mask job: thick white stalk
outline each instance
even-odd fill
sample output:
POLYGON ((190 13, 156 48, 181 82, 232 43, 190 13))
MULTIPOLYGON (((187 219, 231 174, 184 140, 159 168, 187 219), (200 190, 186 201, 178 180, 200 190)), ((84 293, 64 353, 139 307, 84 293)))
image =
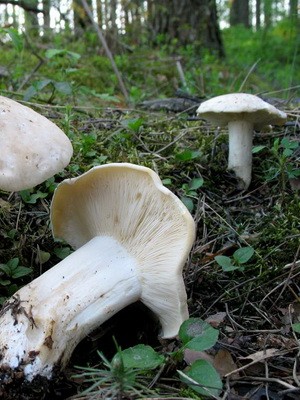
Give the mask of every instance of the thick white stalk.
POLYGON ((95 237, 68 257, 23 288, 19 290, 11 300, 4 308, 0 317, 0 367, 6 365, 12 368, 21 368, 28 380, 37 375, 51 377, 54 365, 62 366, 68 361, 74 348, 82 338, 123 308, 139 299, 141 294, 141 287, 136 270, 137 262, 122 245, 112 238, 108 237, 95 237))
POLYGON ((242 120, 237 121, 233 121, 228 124, 229 136, 229 146, 228 169, 234 171, 236 176, 242 181, 243 190, 249 187, 251 181, 252 167, 252 154, 253 132, 253 123, 242 120))

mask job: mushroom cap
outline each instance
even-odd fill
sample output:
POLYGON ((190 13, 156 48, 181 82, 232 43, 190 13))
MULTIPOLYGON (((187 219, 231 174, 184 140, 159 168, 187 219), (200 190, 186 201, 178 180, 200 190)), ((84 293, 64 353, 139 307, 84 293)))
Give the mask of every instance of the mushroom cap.
POLYGON ((8 191, 16 191, 31 188, 49 178, 63 169, 69 162, 73 152, 71 143, 67 136, 53 123, 43 116, 29 108, 0 95, 0 189, 8 191))
POLYGON ((163 186, 161 180, 155 172, 148 168, 127 163, 116 163, 94 167, 79 177, 63 181, 56 189, 51 206, 51 218, 54 236, 65 240, 75 249, 79 248, 96 236, 107 236, 116 239, 137 260, 139 279, 142 286, 142 294, 141 301, 157 315, 161 323, 164 337, 173 337, 177 335, 180 325, 188 316, 185 287, 182 276, 182 270, 195 238, 195 226, 193 218, 182 202, 170 190, 163 186))
POLYGON ((200 104, 199 108, 197 110, 197 114, 216 125, 221 126, 227 125, 230 122, 244 120, 253 123, 254 129, 260 129, 268 124, 277 125, 281 125, 285 123, 287 115, 270 104, 264 101, 255 95, 243 93, 233 93, 219 96, 210 99, 200 104))

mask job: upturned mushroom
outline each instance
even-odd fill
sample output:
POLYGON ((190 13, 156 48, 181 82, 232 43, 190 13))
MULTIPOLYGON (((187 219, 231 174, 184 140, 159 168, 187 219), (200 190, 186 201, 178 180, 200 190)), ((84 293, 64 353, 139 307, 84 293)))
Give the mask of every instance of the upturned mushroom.
POLYGON ((218 96, 202 103, 197 110, 197 114, 218 126, 224 126, 228 125, 229 143, 228 170, 233 170, 236 176, 240 181, 240 188, 246 190, 249 186, 251 182, 252 166, 252 153, 253 131, 259 130, 268 125, 281 125, 285 123, 287 115, 273 106, 254 95, 243 93, 235 93, 218 96))
POLYGON ((69 162, 73 152, 71 143, 67 136, 56 125, 46 118, 33 110, 6 97, 0 96, 0 189, 7 191, 17 191, 31 188, 51 177, 62 170, 69 162))
POLYGON ((22 370, 28 381, 38 375, 51 377, 54 366, 62 368, 66 365, 76 345, 88 334, 124 307, 139 300, 156 314, 162 327, 162 337, 169 338, 176 336, 181 324, 188 316, 185 288, 181 271, 194 241, 195 229, 193 218, 180 200, 163 185, 157 174, 148 168, 125 163, 118 163, 95 167, 81 176, 63 181, 56 189, 51 207, 51 214, 54 236, 65 240, 76 250, 61 262, 21 289, 5 304, 0 317, 0 367, 22 370))

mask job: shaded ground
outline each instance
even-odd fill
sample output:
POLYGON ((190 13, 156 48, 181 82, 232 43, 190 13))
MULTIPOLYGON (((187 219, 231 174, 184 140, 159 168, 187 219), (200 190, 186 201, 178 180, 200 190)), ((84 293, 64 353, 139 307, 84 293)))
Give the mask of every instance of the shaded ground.
MULTIPOLYGON (((299 109, 289 109, 289 124, 282 128, 255 135, 254 144, 267 146, 254 156, 253 181, 246 193, 238 192, 236 179, 226 169, 228 151, 226 133, 207 126, 204 122, 184 114, 166 114, 147 110, 93 109, 75 109, 67 113, 63 108, 43 107, 36 109, 63 126, 74 144, 74 158, 65 172, 35 189, 35 193, 45 193, 32 204, 18 193, 1 193, 0 261, 4 264, 14 257, 19 257, 21 265, 33 267, 32 276, 11 280, 11 284, 0 286, 1 295, 5 297, 18 287, 57 263, 69 247, 53 241, 49 224, 49 207, 54 186, 62 179, 80 174, 94 165, 110 162, 130 162, 147 166, 155 170, 171 190, 188 202, 197 224, 197 238, 184 272, 191 315, 207 319, 220 330, 220 339, 217 346, 209 352, 209 357, 224 378, 224 399, 282 400, 300 398, 299 345, 297 334, 291 329, 291 324, 300 322, 300 249, 300 210, 299 183, 297 179, 290 180, 289 170, 300 168, 299 147, 286 158, 282 157, 283 147, 274 152, 275 140, 287 137, 291 141, 299 143, 299 109), (214 259, 217 254, 231 256, 236 249, 251 245, 256 252, 243 271, 224 272, 214 259), (194 193, 187 187, 193 178, 204 178, 204 184, 194 193)), ((156 322, 140 306, 134 305, 113 318, 78 346, 64 376, 60 376, 53 382, 37 382, 26 386, 21 379, 4 386, 3 399, 68 399, 84 387, 83 383, 73 379, 74 365, 98 364, 97 350, 101 350, 109 359, 114 353, 113 334, 122 348, 141 343, 149 344, 161 351, 176 347, 176 341, 160 342, 157 338, 158 328, 156 322)), ((156 387, 162 396, 175 398, 197 396, 183 390, 174 367, 168 366, 156 376, 156 387)), ((187 361, 200 355, 189 354, 187 361)))

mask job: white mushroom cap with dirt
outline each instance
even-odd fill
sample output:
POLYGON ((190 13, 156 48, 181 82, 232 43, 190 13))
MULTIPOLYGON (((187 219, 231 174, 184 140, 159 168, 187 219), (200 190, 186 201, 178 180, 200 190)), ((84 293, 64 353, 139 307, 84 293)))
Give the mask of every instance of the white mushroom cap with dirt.
POLYGON ((195 239, 195 225, 192 217, 184 205, 170 190, 163 186, 157 174, 149 168, 125 163, 117 163, 95 167, 79 177, 63 181, 56 189, 51 207, 51 217, 54 236, 68 242, 76 251, 20 290, 5 303, 0 319, 0 368, 20 369, 28 381, 39 375, 50 378, 55 367, 62 368, 66 365, 75 347, 84 337, 127 305, 140 300, 156 315, 162 326, 162 338, 171 338, 176 336, 183 321, 188 318, 187 300, 182 270, 195 239))
POLYGON ((30 108, 6 97, 0 96, 0 190, 11 191, 18 191, 32 188, 61 171, 68 165, 72 156, 73 150, 71 142, 61 129, 45 117, 36 112, 30 108))

